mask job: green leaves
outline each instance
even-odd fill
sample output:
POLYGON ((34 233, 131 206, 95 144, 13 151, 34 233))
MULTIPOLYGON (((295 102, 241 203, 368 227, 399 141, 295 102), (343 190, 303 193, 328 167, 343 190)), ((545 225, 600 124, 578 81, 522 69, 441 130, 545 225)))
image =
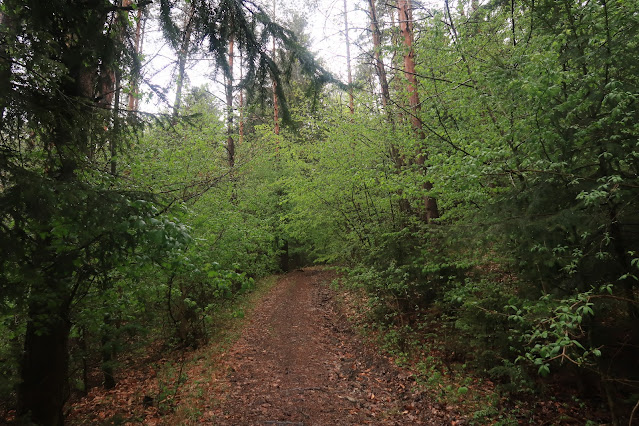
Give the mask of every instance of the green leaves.
POLYGON ((538 375, 547 376, 551 370, 551 364, 559 364, 567 362, 580 366, 590 365, 594 363, 594 358, 602 356, 599 348, 587 348, 581 343, 585 339, 584 322, 595 315, 594 304, 595 289, 564 299, 558 299, 548 296, 542 297, 538 303, 531 303, 518 307, 513 305, 507 306, 506 310, 517 312, 509 316, 509 320, 517 323, 516 327, 523 332, 519 338, 525 346, 525 352, 517 357, 517 361, 527 361, 538 367, 538 375))

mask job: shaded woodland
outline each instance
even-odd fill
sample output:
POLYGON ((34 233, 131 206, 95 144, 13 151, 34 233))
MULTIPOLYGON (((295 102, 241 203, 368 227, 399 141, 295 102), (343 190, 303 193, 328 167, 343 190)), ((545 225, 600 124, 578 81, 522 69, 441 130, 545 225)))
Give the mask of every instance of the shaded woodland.
POLYGON ((363 299, 364 329, 401 363, 418 371, 423 386, 444 401, 476 401, 468 416, 478 422, 531 423, 530 401, 547 396, 587 407, 577 424, 633 424, 639 414, 639 2, 623 0, 493 0, 447 1, 432 7, 410 0, 344 2, 344 44, 362 46, 364 54, 347 58, 348 81, 338 81, 311 52, 306 19, 293 9, 242 0, 48 0, 1 0, 0 11, 0 414, 18 424, 63 425, 66 403, 96 386, 115 387, 123 353, 138 353, 157 340, 168 350, 204 346, 216 328, 215 313, 252 289, 259 278, 313 263, 331 265, 342 273, 337 288, 363 299), (157 25, 174 57, 171 95, 145 74, 144 27, 157 25), (190 85, 188 63, 197 55, 212 59, 211 85, 190 85), (367 10, 367 29, 356 37, 346 11, 367 10), (150 96, 165 99, 165 110, 153 113, 143 110, 150 96), (476 394, 470 381, 490 381, 494 396, 476 394))

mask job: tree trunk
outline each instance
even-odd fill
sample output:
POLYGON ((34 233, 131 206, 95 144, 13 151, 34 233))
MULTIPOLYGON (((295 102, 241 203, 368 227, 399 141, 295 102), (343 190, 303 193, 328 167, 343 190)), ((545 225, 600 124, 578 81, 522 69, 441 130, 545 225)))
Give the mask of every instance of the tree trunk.
POLYGON ((102 356, 102 363, 101 368, 104 380, 103 384, 105 389, 111 389, 115 387, 116 383, 114 373, 113 364, 114 352, 113 348, 114 342, 111 334, 111 330, 112 323, 108 314, 104 318, 104 329, 101 336, 101 347, 100 351, 102 356))
POLYGON ((390 119, 392 121, 388 107, 390 103, 390 96, 389 87, 385 67, 381 55, 381 33, 379 26, 375 4, 375 0, 368 0, 371 20, 371 27, 374 49, 374 54, 377 74, 379 79, 382 95, 382 104, 390 119))
MULTIPOLYGON (((238 144, 242 145, 244 138, 245 129, 244 126, 244 98, 243 94, 244 92, 241 87, 239 90, 239 100, 238 98, 239 103, 238 108, 239 112, 238 135, 238 144)), ((244 77, 243 76, 243 63, 242 54, 240 50, 240 81, 242 81, 244 77)))
POLYGON ((193 2, 185 18, 185 28, 182 34, 182 38, 178 55, 178 72, 176 82, 176 95, 173 107, 173 114, 174 120, 178 115, 182 100, 182 92, 185 75, 186 62, 188 58, 188 53, 190 46, 192 31, 192 25, 195 9, 193 2))
MULTIPOLYGON (((63 424, 63 407, 69 395, 68 376, 69 359, 68 344, 70 328, 70 310, 74 291, 82 282, 75 260, 75 252, 59 253, 52 247, 50 237, 35 241, 32 258, 40 275, 32 280, 29 287, 28 314, 23 353, 20 365, 21 382, 17 390, 17 416, 27 424, 54 426, 63 424)), ((89 155, 91 138, 83 129, 71 128, 69 123, 77 122, 76 112, 70 109, 55 111, 57 127, 48 131, 51 145, 55 148, 58 157, 46 172, 46 178, 60 182, 76 182, 79 167, 78 158, 89 155)), ((60 96, 89 104, 95 99, 95 87, 98 82, 98 71, 106 70, 108 66, 101 68, 98 63, 87 60, 77 61, 78 57, 91 58, 83 44, 72 44, 65 49, 63 57, 67 62, 62 63, 68 68, 68 77, 60 87, 60 96)), ((42 223, 51 225, 53 210, 41 212, 42 223)), ((101 32, 102 28, 92 28, 83 34, 91 41, 101 32)), ((99 21, 106 22, 106 14, 97 16, 99 21)), ((98 103, 105 101, 101 98, 98 103)))
POLYGON ((278 135, 280 134, 279 113, 279 106, 277 92, 277 83, 274 78, 272 82, 273 96, 273 107, 274 129, 274 134, 278 135))
POLYGON ((21 382, 18 388, 18 397, 17 416, 27 424, 55 426, 64 424, 63 407, 69 395, 68 376, 68 366, 69 362, 68 343, 70 328, 68 302, 59 296, 65 285, 50 277, 45 288, 34 287, 30 302, 23 354, 20 367, 21 373, 21 382), (56 302, 61 302, 60 306, 56 306, 56 302))
POLYGON ((411 124, 415 132, 422 133, 422 125, 418 114, 420 110, 419 96, 417 89, 417 82, 415 70, 415 55, 413 47, 412 13, 410 9, 410 0, 398 0, 398 10, 400 30, 402 35, 405 50, 404 57, 404 73, 407 80, 407 89, 409 96, 409 104, 411 111, 411 124))
MULTIPOLYGON (((411 111, 411 125, 420 140, 424 140, 425 136, 422 123, 419 117, 420 109, 420 105, 415 67, 415 53, 413 47, 413 39, 412 16, 410 0, 398 0, 397 3, 400 29, 402 34, 405 48, 404 61, 404 71, 407 81, 407 88, 409 96, 409 103, 411 111)), ((439 213, 436 199, 424 195, 423 200, 423 210, 422 219, 427 223, 439 217, 439 213)), ((416 163, 422 167, 423 173, 426 173, 424 169, 425 160, 427 154, 422 145, 417 152, 416 163)), ((424 189, 430 191, 432 188, 432 183, 427 181, 424 185, 424 189)))
MULTIPOLYGON (((398 22, 395 21, 395 11, 391 11, 390 15, 391 21, 391 43, 393 51, 393 54, 391 58, 391 67, 395 70, 401 70, 403 63, 403 58, 400 58, 402 49, 401 34, 398 22)), ((397 121, 401 123, 404 119, 404 111, 408 109, 403 97, 400 97, 395 103, 397 107, 397 121)), ((401 93, 405 90, 402 84, 402 79, 398 77, 393 79, 393 88, 396 93, 401 93)))
MULTIPOLYGON (((137 19, 134 46, 136 58, 135 63, 138 68, 139 58, 142 50, 143 38, 143 20, 142 9, 140 8, 137 13, 137 19)), ((128 112, 137 112, 139 108, 139 102, 138 95, 139 89, 137 75, 130 82, 131 86, 128 98, 128 112)))
POLYGON ((119 70, 115 74, 114 88, 115 92, 112 114, 113 126, 113 135, 110 139, 109 143, 110 147, 110 171, 111 175, 116 176, 117 172, 117 159, 116 161, 117 153, 117 136, 120 130, 120 119, 119 114, 121 89, 120 84, 121 79, 119 70))
POLYGON ((351 59, 350 44, 349 31, 349 27, 347 9, 347 0, 343 0, 344 12, 345 39, 346 47, 347 73, 349 89, 348 88, 349 98, 349 109, 351 114, 354 114, 354 106, 353 91, 352 82, 351 59))
POLYGON ((228 163, 230 168, 233 168, 235 164, 235 146, 233 136, 233 124, 234 120, 233 113, 233 66, 234 44, 234 39, 232 36, 229 41, 228 54, 228 64, 229 68, 226 77, 226 85, 225 89, 226 93, 226 99, 227 141, 228 163))
MULTIPOLYGON (((390 107, 391 102, 389 86, 385 66, 381 56, 382 42, 382 37, 375 4, 375 0, 368 0, 371 23, 371 30, 374 48, 374 54, 376 69, 380 85, 382 97, 382 104, 388 120, 393 129, 395 129, 395 119, 390 107)), ((390 156, 399 172, 405 167, 405 161, 398 148, 394 144, 390 144, 390 156)), ((400 189, 399 211, 406 213, 410 211, 409 201, 403 198, 400 189)))
POLYGON ((8 39, 13 37, 12 33, 13 25, 8 15, 0 11, 0 121, 4 119, 4 111, 9 102, 9 96, 11 92, 11 63, 7 49, 9 44, 8 39))
MULTIPOLYGON (((274 134, 278 135, 280 134, 279 113, 279 106, 277 92, 277 82, 274 77, 272 80, 273 104, 274 126, 274 134)), ((275 38, 273 38, 272 45, 272 55, 274 59, 275 57, 276 49, 276 45, 275 38)), ((273 16, 275 17, 276 0, 273 0, 273 16)), ((277 142, 278 146, 277 149, 279 149, 279 139, 277 142)))

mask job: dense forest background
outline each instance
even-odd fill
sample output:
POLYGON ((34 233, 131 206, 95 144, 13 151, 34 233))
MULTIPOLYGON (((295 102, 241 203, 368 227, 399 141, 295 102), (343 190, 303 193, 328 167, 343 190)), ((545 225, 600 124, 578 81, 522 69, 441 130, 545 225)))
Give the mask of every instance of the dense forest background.
POLYGON ((238 0, 145 1, 121 0, 3 0, 0 5, 0 395, 1 409, 38 424, 63 424, 63 407, 71 394, 88 391, 91 370, 100 369, 102 386, 114 387, 119 354, 159 337, 171 348, 203 345, 214 326, 212 313, 241 293, 251 290, 257 278, 311 263, 338 265, 344 275, 340 287, 365 295, 368 324, 400 358, 422 368, 426 384, 458 396, 469 388, 445 386, 451 373, 491 380, 500 396, 480 415, 496 418, 512 408, 506 401, 547 392, 560 381, 571 397, 605 409, 610 424, 627 424, 638 418, 639 382, 639 65, 639 2, 624 0, 518 0, 454 1, 431 7, 408 1, 344 3, 367 11, 370 29, 355 41, 365 53, 348 61, 349 82, 335 80, 310 53, 305 18, 284 9, 275 18, 268 4, 238 0), (158 24, 175 58, 174 95, 163 112, 147 113, 140 106, 148 95, 168 96, 149 80, 143 93, 145 57, 142 49, 145 21, 158 24), (214 59, 221 85, 188 85, 188 60, 201 54, 214 59))

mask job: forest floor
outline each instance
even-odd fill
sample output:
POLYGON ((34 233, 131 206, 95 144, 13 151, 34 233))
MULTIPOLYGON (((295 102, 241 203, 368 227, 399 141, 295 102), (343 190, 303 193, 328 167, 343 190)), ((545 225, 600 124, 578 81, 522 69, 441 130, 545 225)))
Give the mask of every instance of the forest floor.
POLYGON ((460 424, 451 408, 431 402, 426 394, 416 390, 411 376, 364 342, 352 328, 329 283, 337 276, 330 270, 307 268, 281 276, 273 286, 255 302, 255 307, 236 336, 229 336, 230 346, 222 350, 203 349, 180 360, 173 361, 157 360, 144 362, 135 373, 129 372, 113 391, 96 389, 71 407, 69 418, 71 424, 95 423, 110 424, 144 423, 149 424, 280 425, 405 425, 422 424, 443 425, 460 424))
POLYGON ((443 354, 433 351, 419 354, 420 363, 400 359, 397 352, 384 347, 378 334, 362 331, 376 328, 362 312, 360 296, 331 286, 339 274, 329 269, 311 267, 263 280, 254 291, 240 296, 217 311, 209 343, 197 349, 177 350, 159 340, 151 345, 143 345, 120 356, 116 387, 108 391, 97 385, 101 381, 98 368, 92 381, 96 384, 83 398, 74 397, 66 412, 68 425, 120 425, 129 424, 162 425, 373 425, 566 424, 585 425, 588 418, 601 420, 590 424, 606 424, 605 416, 596 405, 587 404, 575 398, 569 386, 552 387, 547 395, 533 395, 512 400, 501 395, 491 381, 473 374, 462 366, 448 365, 448 370, 436 364, 443 354))
POLYGON ((307 425, 371 424, 380 425, 411 424, 450 424, 449 414, 429 403, 425 395, 411 391, 411 383, 408 375, 362 343, 350 327, 327 284, 335 276, 329 271, 307 269, 286 275, 256 309, 242 336, 227 355, 226 363, 229 373, 226 386, 228 390, 218 411, 211 420, 218 425, 288 425, 292 424, 307 425))

